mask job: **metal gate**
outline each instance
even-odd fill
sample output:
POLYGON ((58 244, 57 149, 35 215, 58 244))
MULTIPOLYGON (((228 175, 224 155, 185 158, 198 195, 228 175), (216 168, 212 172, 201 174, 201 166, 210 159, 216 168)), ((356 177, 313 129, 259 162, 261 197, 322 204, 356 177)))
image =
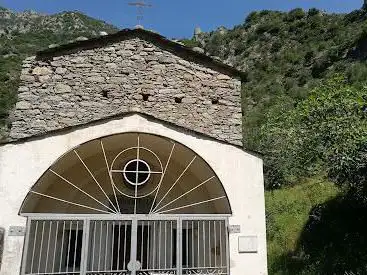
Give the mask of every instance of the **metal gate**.
POLYGON ((75 215, 52 216, 37 216, 28 218, 28 228, 25 242, 21 274, 45 274, 118 275, 190 274, 229 274, 229 257, 227 217, 205 216, 185 216, 113 215, 92 215, 87 217, 75 215))

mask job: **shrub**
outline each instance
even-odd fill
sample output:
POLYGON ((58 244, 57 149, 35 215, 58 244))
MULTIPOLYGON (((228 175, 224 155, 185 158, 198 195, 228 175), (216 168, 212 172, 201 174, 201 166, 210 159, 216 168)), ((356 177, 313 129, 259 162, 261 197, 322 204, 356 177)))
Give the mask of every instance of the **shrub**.
POLYGON ((305 11, 301 8, 298 8, 291 10, 288 14, 286 18, 287 21, 291 22, 297 20, 299 20, 305 17, 306 15, 305 11))
MULTIPOLYGON (((347 84, 344 77, 336 76, 313 90, 307 99, 301 102, 291 111, 284 112, 281 104, 276 108, 272 108, 267 114, 267 122, 261 128, 262 149, 266 152, 266 159, 269 166, 274 166, 284 179, 283 185, 293 183, 303 176, 310 176, 325 170, 334 182, 347 188, 355 188, 363 198, 362 191, 367 190, 366 174, 367 160, 367 86, 352 86, 347 84)), ((274 185, 271 179, 269 185, 274 185)))

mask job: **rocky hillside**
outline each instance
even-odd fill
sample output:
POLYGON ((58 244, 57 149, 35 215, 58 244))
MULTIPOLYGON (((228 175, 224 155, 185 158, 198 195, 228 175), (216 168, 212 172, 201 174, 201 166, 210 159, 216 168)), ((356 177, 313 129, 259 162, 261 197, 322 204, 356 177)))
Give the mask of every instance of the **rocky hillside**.
POLYGON ((21 69, 21 62, 27 56, 33 55, 38 50, 57 44, 62 44, 70 42, 74 40, 80 40, 110 33, 116 32, 117 28, 104 22, 92 18, 77 12, 65 12, 52 15, 46 15, 28 11, 21 13, 16 13, 4 8, 0 7, 0 137, 2 128, 7 127, 8 111, 16 100, 16 94, 18 83, 19 74, 21 69))
POLYGON ((310 90, 322 81, 337 72, 345 74, 351 83, 364 82, 367 78, 367 66, 365 61, 367 57, 367 9, 356 10, 348 14, 328 14, 316 9, 305 11, 301 9, 296 9, 289 12, 265 11, 251 13, 245 21, 233 29, 226 29, 222 27, 212 32, 199 34, 191 40, 183 41, 189 45, 202 47, 207 54, 217 56, 240 69, 248 72, 248 78, 243 88, 243 102, 245 113, 244 119, 247 147, 257 150, 261 150, 261 141, 258 134, 259 129, 264 122, 266 115, 275 108, 287 110, 294 106, 308 95, 310 90))
POLYGON ((64 12, 52 15, 48 15, 37 13, 33 11, 27 11, 20 13, 16 13, 4 8, 0 7, 0 36, 9 38, 21 34, 50 31, 56 34, 65 35, 68 33, 77 34, 84 34, 90 36, 96 36, 100 34, 100 32, 115 32, 116 28, 113 26, 101 21, 89 17, 79 12, 64 12))

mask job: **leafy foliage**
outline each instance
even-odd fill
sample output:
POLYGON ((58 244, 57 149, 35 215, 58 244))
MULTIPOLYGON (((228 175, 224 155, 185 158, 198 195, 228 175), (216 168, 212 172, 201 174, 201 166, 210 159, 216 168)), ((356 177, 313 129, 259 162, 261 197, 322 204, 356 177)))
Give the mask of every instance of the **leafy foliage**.
MULTIPOLYGON (((287 274, 291 275, 302 274, 319 274, 315 271, 315 267, 306 265, 313 263, 304 261, 307 257, 304 253, 310 253, 310 249, 306 251, 301 249, 303 243, 300 238, 310 222, 310 214, 315 214, 313 210, 340 195, 337 187, 323 178, 313 178, 292 187, 286 187, 280 190, 266 191, 265 195, 266 203, 267 244, 268 258, 268 273, 274 275, 282 275, 287 274)), ((333 274, 326 272, 322 274, 333 274)), ((322 238, 322 236, 314 236, 318 237, 322 238)))
POLYGON ((215 55, 243 70, 248 72, 248 80, 243 84, 244 134, 245 147, 262 152, 265 156, 266 180, 268 188, 277 188, 284 184, 294 184, 303 178, 325 173, 334 181, 344 186, 356 188, 361 191, 365 181, 366 145, 365 146, 366 89, 363 85, 367 78, 367 31, 367 11, 363 9, 354 11, 349 14, 327 14, 316 9, 305 10, 295 9, 289 12, 268 11, 252 12, 242 24, 225 32, 216 31, 202 34, 198 40, 209 54, 215 55), (337 78, 324 84, 324 80, 333 77, 337 72, 346 75, 349 86, 343 79, 337 78))
MULTIPOLYGON (((268 164, 280 174, 284 183, 292 183, 298 181, 301 177, 310 176, 323 170, 327 171, 329 177, 337 183, 346 187, 361 190, 365 188, 367 176, 367 150, 367 86, 361 85, 357 86, 349 85, 343 77, 337 76, 312 90, 308 98, 289 111, 282 110, 284 104, 280 103, 268 111, 266 123, 261 128, 262 151, 267 155, 268 164)), ((269 185, 279 184, 279 178, 268 177, 269 185)))
POLYGON ((319 275, 330 274, 365 274, 367 269, 366 261, 367 249, 367 241, 365 229, 365 225, 367 222, 367 207, 365 203, 361 203, 355 200, 355 195, 350 193, 345 195, 341 194, 313 206, 309 213, 308 219, 302 228, 295 246, 293 250, 291 249, 282 255, 273 257, 272 274, 306 275, 311 274, 319 275))
POLYGON ((243 87, 244 128, 246 129, 244 138, 245 147, 255 150, 260 150, 259 129, 266 119, 265 115, 268 109, 282 101, 284 104, 283 109, 290 109, 300 101, 306 98, 310 90, 320 84, 321 80, 340 72, 348 75, 351 82, 358 83, 367 78, 367 66, 364 60, 367 47, 367 36, 365 35, 367 14, 365 10, 361 9, 348 14, 327 14, 314 8, 307 11, 296 9, 289 12, 268 11, 252 12, 247 18, 244 23, 224 32, 219 30, 208 33, 203 33, 198 40, 208 54, 218 56, 223 60, 248 73, 248 78, 243 87))

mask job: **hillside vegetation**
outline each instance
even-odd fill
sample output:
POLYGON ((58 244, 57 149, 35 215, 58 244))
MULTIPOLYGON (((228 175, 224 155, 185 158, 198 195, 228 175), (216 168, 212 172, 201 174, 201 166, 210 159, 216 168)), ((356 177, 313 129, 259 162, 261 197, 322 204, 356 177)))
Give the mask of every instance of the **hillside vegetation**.
MULTIPOLYGON (((285 132, 289 129, 290 124, 281 124, 291 110, 313 93, 317 93, 321 90, 314 91, 324 80, 332 78, 337 73, 341 74, 348 85, 362 87, 367 79, 367 65, 365 61, 367 57, 367 13, 365 9, 356 10, 348 14, 326 14, 314 8, 307 11, 296 9, 289 12, 268 11, 254 12, 250 14, 243 24, 236 26, 233 30, 228 30, 222 27, 210 33, 203 33, 192 39, 189 44, 204 47, 207 54, 217 56, 229 63, 247 72, 248 77, 243 87, 244 133, 245 147, 265 154, 267 168, 267 187, 272 188, 285 184, 294 184, 303 176, 309 176, 309 172, 317 173, 324 170, 323 164, 313 158, 309 166, 302 164, 304 173, 294 167, 294 159, 288 157, 288 162, 284 164, 284 158, 279 160, 273 159, 287 152, 283 150, 275 156, 273 148, 279 151, 279 145, 287 146, 289 139, 284 143, 280 135, 273 139, 275 128, 283 127, 285 132)), ((360 95, 360 112, 367 101, 365 90, 360 95)), ((359 122, 364 116, 365 112, 359 115, 359 122)))
MULTIPOLYGON (((317 270, 322 270, 314 264, 313 267, 307 259, 311 251, 302 249, 302 244, 300 238, 304 230, 309 219, 310 213, 318 219, 320 215, 315 212, 326 202, 333 199, 339 195, 340 191, 331 183, 321 178, 315 178, 293 187, 287 187, 280 190, 266 191, 267 233, 268 257, 268 266, 269 274, 273 274, 282 275, 287 274, 291 275, 298 274, 318 274, 317 270)), ((331 230, 330 235, 333 235, 331 230)))
POLYGON ((22 13, 16 13, 4 8, 0 7, 0 138, 2 130, 7 126, 9 109, 16 103, 16 96, 22 60, 29 56, 34 55, 36 51, 47 48, 49 45, 64 44, 79 38, 80 39, 89 38, 99 36, 101 32, 105 32, 109 33, 116 32, 117 28, 106 23, 89 17, 77 12, 65 12, 53 15, 44 15, 29 11, 22 13))
POLYGON ((210 33, 202 33, 184 42, 191 46, 200 46, 209 55, 216 56, 248 73, 242 91, 244 115, 244 141, 245 147, 262 153, 265 161, 265 172, 266 186, 269 274, 367 274, 366 262, 367 256, 366 245, 367 235, 364 230, 367 219, 367 127, 367 9, 357 10, 349 14, 326 14, 316 9, 308 10, 296 9, 289 12, 265 11, 251 13, 244 23, 230 30, 222 27, 210 33))

